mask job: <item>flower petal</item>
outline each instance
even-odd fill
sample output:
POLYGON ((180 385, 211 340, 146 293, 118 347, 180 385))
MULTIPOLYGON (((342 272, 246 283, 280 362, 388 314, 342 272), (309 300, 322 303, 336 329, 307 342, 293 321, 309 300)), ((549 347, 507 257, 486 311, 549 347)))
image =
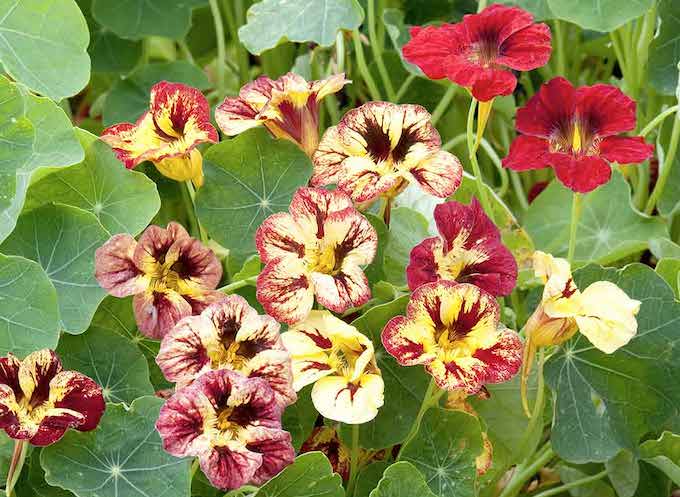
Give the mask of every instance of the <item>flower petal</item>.
POLYGON ((314 187, 318 187, 331 184, 337 184, 340 180, 343 169, 343 161, 349 156, 346 151, 339 131, 337 126, 332 126, 326 130, 316 150, 313 155, 313 162, 314 166, 313 175, 310 181, 310 185, 314 187))
POLYGON ((256 246, 261 260, 265 264, 277 258, 292 255, 301 259, 305 254, 305 244, 304 236, 300 231, 293 217, 288 213, 275 213, 267 218, 260 226, 256 233, 256 246))
POLYGON ((257 282, 257 299, 263 306, 266 312, 280 322, 291 324, 303 320, 309 313, 314 303, 314 292, 308 272, 301 260, 290 257, 275 258, 268 263, 258 277, 257 282))
POLYGON ((550 160, 549 142, 545 139, 526 135, 520 135, 515 138, 510 147, 509 154, 502 161, 502 166, 517 171, 522 171, 534 169, 541 169, 551 165, 550 160))
POLYGON ((611 136, 606 138, 599 143, 600 156, 610 162, 615 162, 621 164, 635 164, 640 163, 652 157, 654 152, 654 146, 645 142, 644 138, 640 136, 635 137, 615 136, 611 136))
POLYGON ((174 242, 165 254, 166 262, 172 260, 176 262, 172 265, 180 267, 175 271, 178 277, 175 283, 180 294, 200 293, 205 290, 212 290, 216 288, 222 278, 222 267, 220 262, 213 252, 202 244, 199 240, 192 238, 180 238, 174 242))
POLYGON ((416 319, 410 319, 404 316, 396 316, 389 321, 383 330, 381 336, 382 342, 387 352, 391 355, 403 366, 410 366, 418 364, 426 364, 430 362, 435 358, 434 354, 430 352, 434 346, 434 332, 427 322, 423 323, 416 319))
POLYGON ((333 247, 335 266, 343 266, 347 264, 358 265, 364 265, 372 262, 377 251, 378 237, 375 229, 368 220, 354 208, 350 208, 330 214, 323 225, 324 237, 324 243, 333 247))
POLYGON ((473 357, 484 364, 484 374, 481 380, 483 384, 496 383, 504 382, 509 380, 517 374, 522 364, 522 358, 523 344, 518 334, 512 330, 506 329, 498 335, 496 344, 488 348, 477 350, 473 357))
POLYGON ((447 57, 460 51, 467 42, 466 31, 459 26, 448 24, 443 24, 439 26, 427 26, 411 30, 411 39, 402 47, 402 54, 407 61, 416 65, 431 79, 442 79, 448 76, 444 63, 447 57))
MULTIPOLYGON (((136 125, 131 123, 122 123, 106 128, 102 133, 100 138, 112 148, 117 157, 124 165, 128 169, 132 169, 145 160, 138 158, 142 151, 138 151, 136 155, 129 144, 129 137, 133 137, 136 131, 136 125)), ((146 116, 145 113, 140 120, 146 116)))
POLYGON ((458 158, 450 153, 443 150, 439 151, 409 170, 410 173, 425 192, 438 197, 445 198, 453 194, 460 185, 462 178, 463 168, 458 158))
POLYGON ((187 383, 199 376, 211 362, 205 343, 211 341, 213 335, 216 331, 209 319, 204 316, 191 316, 181 320, 163 337, 159 351, 156 357, 156 362, 167 380, 176 383, 187 383))
POLYGON ((571 125, 572 119, 576 112, 577 96, 577 91, 567 79, 557 76, 541 86, 538 92, 530 98, 526 105, 517 111, 516 120, 516 129, 524 134, 541 138, 549 139, 555 130, 562 130, 566 136, 566 128, 571 125))
POLYGON ((125 234, 117 234, 112 237, 102 246, 95 251, 95 276, 100 286, 116 297, 123 297, 143 292, 149 284, 149 280, 135 264, 133 260, 134 253, 137 243, 132 236, 125 234))
POLYGON ((606 84, 596 84, 592 86, 584 86, 576 89, 577 103, 577 112, 587 128, 600 137, 605 137, 632 130, 636 127, 636 103, 622 92, 618 87, 606 84))
POLYGON ((222 490, 237 489, 251 481, 257 470, 262 464, 264 455, 251 451, 237 443, 231 443, 226 446, 216 446, 207 451, 200 454, 199 459, 201 468, 203 472, 213 486, 222 490))
POLYGON ((373 374, 365 374, 360 377, 358 382, 348 383, 348 379, 340 376, 329 376, 319 379, 315 384, 312 390, 312 400, 316 409, 325 417, 337 421, 349 424, 361 424, 374 419, 383 403, 384 384, 381 376, 373 374))
POLYGON ((365 202, 373 199, 395 187, 401 181, 401 176, 395 172, 385 174, 380 171, 379 166, 367 156, 361 157, 355 157, 353 156, 346 159, 343 163, 343 169, 337 180, 338 189, 351 196, 355 202, 365 202))
POLYGON ((442 243, 439 237, 431 237, 425 239, 413 248, 410 253, 410 260, 406 270, 407 282, 410 290, 414 290, 423 284, 433 282, 439 279, 438 271, 438 266, 435 260, 435 250, 441 250, 442 243))
POLYGON ((498 96, 502 96, 511 95, 514 91, 517 84, 517 79, 511 71, 495 69, 487 69, 477 70, 476 78, 472 86, 471 94, 477 99, 482 102, 487 102, 498 96))
POLYGON ((608 182, 611 176, 611 168, 605 160, 597 156, 574 156, 570 154, 558 153, 550 154, 550 159, 557 177, 563 184, 574 192, 583 193, 587 193, 608 182))
POLYGON ((248 450, 262 455, 262 462, 250 480, 254 485, 261 485, 273 477, 294 461, 295 457, 295 451, 292 445, 290 433, 282 430, 267 428, 257 428, 251 432, 251 436, 246 446, 248 450))
POLYGON ((503 65, 519 71, 529 71, 545 65, 549 61, 552 49, 550 29, 547 24, 541 23, 529 26, 514 33, 501 43, 499 50, 500 55, 496 59, 497 64, 503 65))
POLYGON ((152 274, 158 271, 159 264, 167 259, 166 255, 171 246, 178 240, 189 238, 189 235, 183 227, 177 223, 171 222, 165 229, 155 225, 149 226, 141 235, 134 250, 133 260, 136 266, 146 274, 152 274))
POLYGON ((303 188, 298 189, 293 197, 290 206, 289 211, 295 221, 298 225, 300 230, 305 236, 320 239, 324 237, 324 225, 326 218, 334 212, 338 212, 353 206, 351 198, 345 194, 339 191, 330 191, 318 188, 303 188))
POLYGON ((24 358, 19 369, 19 383, 24 396, 34 405, 38 405, 47 400, 50 394, 50 383, 56 375, 62 371, 62 365, 60 360, 54 351, 47 349, 43 349, 32 353, 24 358))
POLYGON ((333 276, 332 275, 313 272, 311 276, 314 288, 314 293, 318 302, 325 307, 337 313, 341 313, 352 307, 359 307, 368 301, 371 296, 371 292, 368 280, 363 271, 360 267, 352 263, 344 263, 339 273, 333 276))
POLYGON ((530 26, 533 21, 533 16, 528 12, 518 7, 499 4, 493 4, 476 14, 469 14, 464 16, 462 23, 467 30, 470 41, 474 43, 492 38, 501 44, 510 37, 530 26))
POLYGON ((135 295, 133 302, 133 307, 137 324, 140 331, 145 335, 151 338, 158 339, 162 338, 175 324, 183 318, 192 315, 192 306, 178 293, 171 290, 165 290, 163 291, 148 291, 135 295))
POLYGON ((273 350, 264 350, 255 355, 247 364, 246 369, 242 372, 251 378, 261 378, 267 381, 273 390, 277 402, 284 407, 292 404, 297 400, 297 396, 293 387, 293 375, 290 354, 284 350, 273 350))

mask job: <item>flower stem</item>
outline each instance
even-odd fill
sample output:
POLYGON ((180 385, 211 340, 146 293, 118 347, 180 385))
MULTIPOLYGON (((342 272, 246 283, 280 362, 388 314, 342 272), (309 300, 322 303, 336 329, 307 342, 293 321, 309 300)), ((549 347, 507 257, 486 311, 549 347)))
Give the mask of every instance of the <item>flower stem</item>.
POLYGON ((241 280, 236 281, 226 285, 217 290, 221 292, 227 294, 234 292, 234 291, 244 287, 254 285, 257 280, 257 276, 252 277, 241 280))
POLYGON ((676 113, 680 107, 680 104, 676 104, 660 113, 646 125, 640 133, 641 136, 644 137, 660 124, 668 117, 674 113, 676 113))
POLYGON ((445 93, 440 100, 432 113, 431 120, 432 125, 435 126, 439 120, 444 114, 447 111, 452 100, 458 90, 457 86, 452 84, 448 88, 445 93))
POLYGON ((523 463, 518 466, 510 481, 498 497, 516 497, 523 485, 555 456, 549 442, 539 452, 539 456, 531 463, 523 463))
POLYGON ((566 65, 565 60, 564 37, 563 27, 561 21, 556 19, 554 22, 555 32, 556 45, 557 45, 555 53, 556 57, 557 75, 564 76, 566 77, 566 65))
POLYGON ((538 423, 542 422, 545 399, 544 366, 545 360, 544 349, 540 347, 539 354, 537 372, 537 391, 535 401, 528 424, 521 442, 520 442, 518 454, 523 455, 527 453, 526 459, 530 458, 534 451, 535 447, 529 448, 528 445, 535 429, 538 423))
POLYGON ((350 476, 347 489, 347 496, 352 497, 354 494, 358 471, 359 449, 359 425, 355 423, 352 427, 352 442, 350 464, 350 476))
POLYGON ((28 442, 25 440, 15 440, 14 450, 13 451, 10 462, 5 489, 6 497, 10 497, 13 493, 14 486, 15 486, 21 473, 25 460, 28 448, 28 442))
POLYGON ((591 483, 601 479, 607 476, 607 470, 604 470, 599 473, 568 483, 550 489, 533 495, 536 497, 548 497, 564 493, 571 489, 591 483))
POLYGON ((368 88, 371 99, 378 101, 381 99, 379 90, 371 75, 366 62, 360 37, 358 30, 353 30, 352 35, 359 70, 368 88))
POLYGON ((477 158, 477 151, 479 143, 475 143, 474 134, 474 117, 478 101, 473 96, 469 109, 467 121, 467 130, 466 134, 469 159, 471 163, 481 204, 489 217, 495 224, 494 215, 481 174, 480 167, 477 158))
POLYGON ((186 191, 188 196, 189 202, 185 202, 187 213, 190 219, 190 223, 192 224, 192 230, 200 239, 203 243, 207 243, 209 239, 206 232, 201 225, 197 215, 195 200, 196 193, 191 180, 185 181, 186 191))
POLYGON ((571 214, 570 235, 567 260, 571 266, 573 262, 575 251, 577 235, 577 229, 581 211, 581 194, 574 192, 573 194, 571 214))
POLYGON ((401 455, 401 450, 414 438, 418 431, 423 417, 429 408, 436 404, 445 392, 445 391, 438 388, 433 378, 431 379, 416 417, 412 426, 408 434, 402 443, 398 460, 401 455))
POLYGON ((220 100, 225 97, 225 66, 226 52, 224 27, 221 12, 217 0, 209 0, 209 4, 215 28, 217 47, 217 57, 216 64, 218 96, 220 100))
POLYGON ((416 74, 409 74, 408 76, 401 85, 397 92, 395 98, 394 103, 399 103, 402 99, 408 90, 411 84, 416 78, 416 74))
POLYGON ((370 43, 374 58, 389 100, 392 102, 396 102, 396 94, 382 57, 382 47, 379 43, 376 33, 375 10, 375 0, 368 0, 368 26, 370 43))
POLYGON ((339 30, 336 36, 335 51, 336 49, 336 65, 338 73, 343 73, 345 70, 345 51, 344 32, 341 30, 339 30))
POLYGON ((510 170, 509 172, 512 185, 521 208, 523 211, 527 211, 529 208, 529 203, 523 188, 520 177, 516 171, 510 170))
POLYGON ((668 149, 666 153, 663 161, 660 165, 660 173, 658 179, 645 208, 645 213, 651 215, 655 207, 658 200, 662 194, 671 172, 677 151, 680 138, 680 114, 676 113, 668 149))

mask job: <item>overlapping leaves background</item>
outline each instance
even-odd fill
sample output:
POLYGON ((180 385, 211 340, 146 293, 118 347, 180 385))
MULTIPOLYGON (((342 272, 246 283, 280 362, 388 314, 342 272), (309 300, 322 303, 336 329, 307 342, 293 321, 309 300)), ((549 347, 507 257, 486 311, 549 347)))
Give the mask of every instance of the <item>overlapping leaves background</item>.
MULTIPOLYGON (((129 301, 107 298, 93 277, 94 250, 116 232, 138 234, 150 223, 182 222, 187 198, 182 186, 160 177, 151 167, 125 171, 108 147, 95 138, 105 125, 136 119, 146 107, 150 86, 162 79, 198 86, 216 104, 215 31, 208 0, 0 0, 0 139, 0 352, 21 355, 42 347, 57 348, 66 369, 79 369, 102 385, 109 405, 101 425, 92 433, 69 433, 60 444, 33 451, 16 492, 21 496, 148 497, 218 496, 199 474, 191 481, 190 462, 165 455, 153 426, 162 401, 152 394, 167 387, 153 359, 159 344, 138 333, 129 301)), ((642 304, 637 338, 614 355, 604 356, 578 337, 567 343, 547 364, 546 375, 555 415, 544 418, 555 450, 564 462, 559 471, 564 482, 593 472, 592 463, 606 463, 611 484, 599 483, 580 488, 579 496, 660 497, 668 494, 680 481, 680 361, 680 246, 676 245, 680 204, 680 164, 676 164, 654 218, 639 213, 622 174, 585 198, 575 257, 579 287, 601 279, 613 281, 642 304), (656 271, 637 262, 641 256, 657 260, 656 271)), ((492 387, 490 400, 474 402, 481 420, 461 412, 430 410, 418 435, 404 450, 401 462, 369 464, 359 478, 358 495, 376 497, 427 495, 462 497, 493 494, 494 483, 517 458, 526 423, 520 407, 517 382, 492 387), (492 470, 478 480, 473 459, 481 450, 481 429, 488 431, 495 449, 492 470)), ((296 188, 306 183, 312 171, 309 159, 291 143, 273 140, 263 130, 254 130, 205 150, 206 181, 197 198, 198 217, 213 239, 229 251, 227 269, 232 281, 245 281, 238 291, 256 305, 252 278, 259 270, 252 234, 267 215, 286 209, 296 188)), ((357 0, 234 0, 248 18, 235 19, 226 40, 231 69, 225 74, 225 93, 236 94, 240 85, 261 72, 275 78, 291 68, 308 78, 321 76, 312 60, 326 58, 339 30, 355 30, 364 20, 364 7, 357 0)), ((386 385, 385 405, 376 419, 361 428, 361 446, 379 450, 404 441, 428 381, 418 368, 403 369, 380 347, 379 332, 389 318, 404 311, 404 271, 411 247, 433 230, 433 200, 410 191, 399 198, 389 230, 377 217, 370 217, 380 235, 379 255, 367 271, 373 286, 373 306, 353 323, 374 340, 386 385)), ((499 173, 493 200, 505 241, 520 261, 522 287, 531 285, 526 260, 534 248, 564 256, 568 242, 570 192, 554 181, 530 206, 516 205, 508 193, 507 177, 499 173)), ((445 92, 443 85, 421 78, 418 70, 401 60, 398 50, 408 38, 406 25, 456 19, 477 6, 468 0, 401 0, 380 13, 389 50, 383 55, 395 88, 412 78, 402 102, 420 103, 432 111, 445 92)), ((656 1, 516 0, 541 20, 566 20, 583 28, 590 41, 580 46, 583 57, 614 57, 605 34, 646 13, 656 1)), ((659 99, 676 95, 680 54, 680 1, 661 0, 655 5, 662 21, 647 62, 648 88, 659 99)), ((258 497, 344 496, 341 483, 322 454, 301 455, 294 465, 256 492, 258 497)), ((298 448, 311 430, 316 417, 306 392, 286 413, 285 424, 298 448)), ((445 143, 464 129, 465 112, 456 97, 437 125, 445 143)), ((510 97, 498 100, 494 119, 512 119, 516 102, 510 97)), ((0 468, 6 473, 12 445, 3 435, 0 445, 0 468)), ((467 202, 475 188, 469 175, 453 198, 467 202)), ((657 138, 657 155, 668 147, 669 133, 662 129, 657 138)), ((488 165, 493 167, 495 144, 486 143, 488 165)), ((522 306, 530 313, 531 291, 522 306)))

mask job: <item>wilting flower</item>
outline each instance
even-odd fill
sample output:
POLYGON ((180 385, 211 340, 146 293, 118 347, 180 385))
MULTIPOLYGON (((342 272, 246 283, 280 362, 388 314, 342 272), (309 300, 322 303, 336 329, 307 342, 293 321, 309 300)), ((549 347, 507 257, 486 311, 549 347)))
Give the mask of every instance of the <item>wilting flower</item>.
POLYGON ((63 371, 61 362, 55 353, 47 348, 29 354, 24 360, 20 360, 11 353, 0 359, 0 426, 12 439, 25 440, 36 446, 46 446, 54 443, 62 437, 68 428, 74 428, 80 431, 89 431, 95 429, 105 409, 105 404, 101 387, 88 377, 76 371, 63 371))
POLYGON ((335 428, 326 426, 315 427, 310 436, 302 445, 300 449, 300 453, 316 451, 322 452, 328 459, 332 467, 334 472, 339 474, 345 481, 349 480, 350 472, 350 450, 342 441, 339 437, 335 428))
POLYGON ((276 137, 286 139, 295 143, 310 156, 316 150, 319 140, 318 122, 319 104, 323 98, 339 91, 350 81, 344 78, 344 74, 338 74, 324 80, 308 82, 298 75, 290 72, 275 80, 263 76, 244 86, 237 97, 228 97, 216 109, 215 118, 221 130, 228 136, 233 136, 262 124, 276 137))
POLYGON ((413 290, 423 284, 440 280, 448 280, 473 284, 496 296, 510 294, 515 286, 517 275, 517 264, 511 252, 502 244, 499 230, 484 212, 477 199, 473 197, 471 204, 467 205, 452 201, 437 205, 434 210, 434 217, 440 236, 426 239, 412 249, 409 264, 406 271, 409 288, 413 290))
POLYGON ((112 147, 119 158, 129 170, 146 160, 151 161, 164 176, 179 181, 192 180, 197 187, 203 184, 202 156, 196 147, 201 143, 218 141, 217 132, 210 122, 210 108, 206 99, 199 90, 179 83, 169 83, 163 80, 152 87, 150 97, 150 110, 144 113, 135 124, 123 123, 112 126, 103 131, 101 139, 112 147))
POLYGON ((310 184, 316 186, 335 184, 357 202, 366 202, 381 196, 393 197, 406 187, 411 180, 417 182, 424 191, 435 196, 444 198, 452 194, 459 186, 462 178, 462 166, 455 156, 441 149, 441 140, 439 134, 432 124, 430 114, 422 106, 410 104, 399 105, 386 102, 369 102, 346 113, 337 125, 327 129, 313 157, 314 171, 310 184))
POLYGON ((361 266, 372 261, 377 249, 377 233, 366 218, 355 209, 350 198, 341 192, 312 188, 300 188, 294 195, 288 213, 273 214, 263 222, 256 234, 256 244, 260 258, 265 265, 257 280, 257 298, 269 314, 279 321, 293 324, 306 318, 312 307, 315 295, 318 302, 334 312, 343 312, 349 308, 363 305, 370 297, 370 287, 361 266))
POLYGON ((135 295, 133 303, 136 320, 140 331, 151 338, 160 338, 182 318, 199 313, 208 305, 224 297, 220 292, 214 291, 221 278, 222 272, 221 264, 214 254, 197 240, 191 237, 181 225, 171 222, 166 229, 153 225, 145 230, 138 242, 129 234, 117 234, 110 238, 95 254, 95 275, 100 285, 116 298, 135 295))
POLYGON ((290 355, 283 346, 279 333, 280 325, 270 316, 260 315, 239 295, 228 295, 223 300, 207 307, 200 315, 184 318, 164 336, 156 360, 166 379, 182 386, 190 383, 205 372, 225 368, 241 373, 248 377, 259 377, 265 379, 271 386, 278 402, 285 406, 292 404, 297 398, 292 386, 292 376, 290 355))
POLYGON ((286 332, 282 334, 283 343, 291 354, 293 371, 293 387, 298 391, 307 385, 314 383, 311 396, 315 407, 324 417, 349 424, 361 424, 374 419, 383 403, 384 383, 376 363, 372 341, 354 327, 337 318, 327 311, 311 311, 306 320, 293 326, 286 332))
POLYGON ((537 250, 533 256, 535 274, 544 281, 544 288, 541 302, 525 325, 526 342, 524 355, 525 359, 522 369, 522 399, 526 412, 528 408, 526 400, 526 386, 537 347, 562 344, 579 331, 598 349, 606 353, 611 354, 628 343, 637 334, 637 323, 636 316, 642 302, 630 298, 614 283, 607 281, 598 281, 591 284, 582 293, 577 287, 573 280, 569 264, 565 259, 557 258, 537 250))
POLYGON ((447 79, 470 89, 473 96, 480 101, 488 101, 499 95, 509 95, 515 90, 517 79, 511 70, 528 71, 543 66, 548 62, 551 52, 551 37, 549 28, 545 23, 533 24, 533 16, 520 8, 494 4, 477 14, 465 15, 461 23, 436 26, 415 27, 411 29, 411 39, 403 48, 404 58, 419 67, 430 79, 447 79))
POLYGON ((421 286, 414 291, 408 304, 406 316, 398 316, 389 320, 382 333, 382 341, 386 349, 401 365, 408 366, 422 364, 432 376, 439 387, 446 390, 464 389, 468 394, 475 394, 486 384, 507 381, 518 372, 522 359, 522 343, 516 332, 503 327, 499 322, 500 308, 493 296, 473 285, 441 280, 421 286))
POLYGON ((517 114, 516 127, 522 134, 513 141, 509 154, 502 162, 505 167, 519 171, 552 167, 558 179, 571 190, 583 193, 588 192, 609 181, 611 174, 610 162, 615 162, 623 164, 642 162, 652 156, 654 148, 641 137, 616 136, 636 127, 636 103, 615 86, 603 84, 576 88, 566 79, 558 77, 546 83, 539 90, 517 114))
POLYGON ((178 390, 162 407, 156 425, 166 451, 176 457, 197 456, 202 470, 213 486, 225 490, 237 488, 249 483, 260 485, 275 475, 292 462, 295 456, 290 434, 281 429, 282 406, 276 402, 274 392, 265 380, 258 378, 247 378, 236 372, 224 369, 205 373, 190 385, 178 390))

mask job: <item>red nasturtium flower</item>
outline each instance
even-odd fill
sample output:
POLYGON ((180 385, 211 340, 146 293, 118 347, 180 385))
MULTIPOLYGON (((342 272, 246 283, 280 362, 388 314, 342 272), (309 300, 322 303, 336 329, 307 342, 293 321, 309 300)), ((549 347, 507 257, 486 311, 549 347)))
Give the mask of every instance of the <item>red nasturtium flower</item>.
POLYGON ((418 66, 430 79, 448 79, 468 89, 477 100, 488 101, 499 95, 511 95, 518 81, 511 70, 528 71, 543 66, 548 62, 551 52, 551 37, 549 28, 545 23, 534 24, 532 15, 520 8, 494 4, 477 14, 465 15, 461 23, 436 26, 412 27, 411 39, 403 48, 404 59, 418 66))
POLYGON ((345 482, 349 480, 351 459, 350 450, 342 441, 339 437, 335 428, 326 426, 315 427, 310 436, 302 445, 300 449, 300 453, 316 451, 322 452, 328 459, 332 467, 334 472, 339 474, 345 482))
POLYGON ((151 161, 164 176, 179 181, 192 180, 197 187, 203 184, 202 156, 196 147, 201 143, 218 141, 217 132, 210 122, 210 108, 206 99, 199 90, 179 83, 169 83, 163 80, 152 87, 150 98, 150 110, 144 113, 135 124, 123 123, 112 126, 103 131, 101 139, 112 147, 118 157, 129 170, 146 160, 151 161))
POLYGON ((156 425, 166 451, 178 457, 197 456, 202 470, 213 486, 225 490, 238 488, 249 483, 260 485, 275 475, 294 460, 295 454, 289 433, 282 430, 281 419, 283 407, 277 402, 273 391, 265 380, 258 378, 248 378, 236 372, 223 369, 205 373, 191 384, 178 390, 162 407, 156 425))
POLYGON ((412 181, 418 183, 424 191, 435 196, 444 198, 452 194, 460 185, 463 170, 459 160, 451 153, 441 150, 441 137, 431 122, 431 116, 423 106, 410 104, 399 105, 386 102, 369 102, 346 113, 337 125, 327 129, 313 157, 314 171, 310 184, 316 186, 335 184, 357 202, 368 202, 380 196, 394 197, 412 181))
POLYGON ((188 234, 181 225, 171 222, 166 229, 153 225, 145 230, 138 242, 128 234, 117 234, 110 238, 95 254, 95 276, 101 286, 116 298, 134 295, 133 305, 137 324, 141 332, 152 338, 160 338, 182 318, 199 313, 210 304, 225 297, 222 293, 214 291, 222 276, 222 267, 214 253, 188 234))
POLYGON ((263 124, 275 137, 289 140, 295 143, 310 156, 316 150, 319 140, 318 122, 319 104, 322 99, 341 90, 349 82, 342 73, 323 80, 308 82, 297 74, 287 73, 275 81, 263 75, 241 89, 238 97, 228 97, 216 109, 215 118, 222 132, 229 136, 237 135, 249 129, 263 124))
POLYGON ((270 316, 258 314, 245 299, 237 295, 229 295, 223 300, 207 307, 200 315, 184 318, 164 336, 156 360, 166 379, 181 386, 187 385, 205 372, 225 368, 241 373, 248 377, 259 377, 267 380, 274 391, 277 401, 286 407, 297 400, 292 384, 293 380, 290 355, 283 345, 279 333, 280 325, 270 316))
POLYGON ((512 253, 502 244, 499 230, 484 212, 477 199, 473 197, 471 204, 467 205, 452 201, 437 205, 434 210, 434 217, 440 236, 427 238, 413 248, 410 255, 410 262, 406 270, 409 289, 414 290, 423 284, 440 280, 448 280, 473 284, 495 296, 507 295, 511 293, 516 283, 518 267, 512 253))
POLYGON ((389 320, 382 333, 382 341, 386 349, 401 365, 410 366, 419 364, 424 365, 439 387, 446 390, 464 390, 469 394, 477 393, 485 384, 507 381, 517 373, 521 365, 523 345, 517 333, 502 326, 499 322, 500 308, 493 296, 473 285, 465 283, 457 284, 447 280, 423 285, 414 291, 408 304, 406 316, 398 316, 389 320))
POLYGON ((364 304, 371 296, 369 284, 361 266, 372 262, 377 249, 377 233, 368 220, 355 209, 350 198, 342 192, 311 188, 300 188, 294 195, 288 213, 276 213, 267 218, 257 230, 256 245, 260 258, 265 265, 257 280, 257 298, 267 312, 277 320, 289 324, 304 320, 312 308, 315 296, 320 304, 336 313, 364 304))
POLYGON ((552 167, 558 179, 566 186, 575 192, 586 193, 609 181, 611 174, 610 161, 624 164, 642 162, 653 155, 653 146, 646 143, 642 137, 616 136, 634 129, 636 125, 636 103, 615 86, 603 84, 576 88, 566 79, 558 77, 544 84, 525 106, 517 111, 516 128, 522 134, 513 141, 509 154, 502 162, 505 167, 519 171, 552 167))
POLYGON ((29 354, 24 360, 20 360, 11 353, 0 359, 0 426, 14 440, 26 440, 37 446, 46 446, 54 443, 62 437, 68 428, 74 428, 80 431, 90 431, 96 427, 105 409, 105 404, 101 387, 88 377, 76 371, 63 371, 61 361, 54 352, 48 349, 44 349, 29 354))

